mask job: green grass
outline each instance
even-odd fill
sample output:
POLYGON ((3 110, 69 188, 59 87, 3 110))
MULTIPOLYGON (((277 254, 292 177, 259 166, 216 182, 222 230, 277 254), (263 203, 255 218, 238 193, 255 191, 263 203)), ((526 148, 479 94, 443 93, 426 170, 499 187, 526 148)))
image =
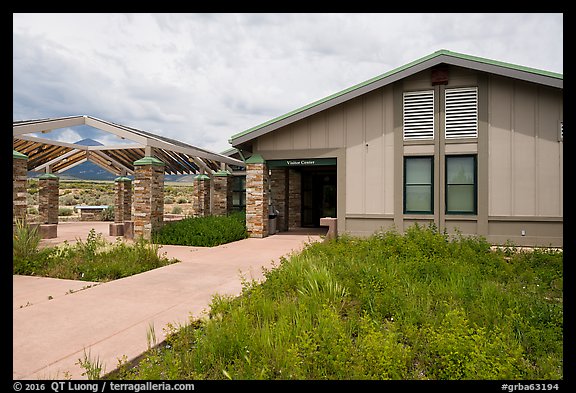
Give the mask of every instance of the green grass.
POLYGON ((175 222, 168 222, 153 234, 153 242, 160 244, 183 245, 188 246, 204 246, 211 247, 243 239, 248 236, 245 223, 245 212, 237 212, 226 216, 189 217, 175 222))
POLYGON ((492 250, 482 237, 461 237, 450 239, 434 229, 414 226, 403 236, 393 231, 378 234, 366 239, 342 236, 338 240, 311 244, 301 253, 282 260, 278 267, 265 271, 266 280, 262 283, 244 282, 241 297, 214 296, 207 317, 193 318, 184 326, 167 326, 168 337, 163 345, 150 349, 134 368, 125 363, 109 377, 116 379, 430 379, 563 379, 563 373, 563 277, 562 273, 563 255, 561 251, 543 250, 513 253, 492 250))
POLYGON ((39 237, 36 241, 35 230, 22 228, 14 234, 13 270, 14 274, 28 275, 88 281, 109 281, 129 276, 177 262, 177 259, 170 259, 160 253, 160 246, 149 242, 141 238, 130 244, 124 242, 119 239, 115 244, 103 240, 101 234, 96 234, 93 228, 85 241, 79 240, 73 244, 66 242, 57 246, 38 249, 39 237), (24 241, 28 237, 33 240, 24 241), (30 235, 25 235, 27 230, 30 235))

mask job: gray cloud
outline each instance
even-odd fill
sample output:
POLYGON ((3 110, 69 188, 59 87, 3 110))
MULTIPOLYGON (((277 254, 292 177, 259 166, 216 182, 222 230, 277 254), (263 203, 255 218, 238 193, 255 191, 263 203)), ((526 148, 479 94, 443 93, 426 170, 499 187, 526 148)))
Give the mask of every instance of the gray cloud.
POLYGON ((563 14, 168 14, 153 14, 14 14, 13 39, 13 120, 86 114, 171 137, 197 146, 219 151, 227 149, 229 136, 441 49, 445 49, 561 73, 563 58, 563 14))

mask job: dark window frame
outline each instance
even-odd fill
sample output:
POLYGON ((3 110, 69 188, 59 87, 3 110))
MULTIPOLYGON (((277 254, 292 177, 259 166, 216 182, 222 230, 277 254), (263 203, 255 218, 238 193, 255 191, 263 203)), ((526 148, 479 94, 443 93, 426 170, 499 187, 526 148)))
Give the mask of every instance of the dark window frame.
POLYGON ((477 215, 478 205, 478 171, 477 154, 453 154, 445 156, 445 182, 444 186, 445 204, 445 215, 477 215), (463 211, 449 210, 448 205, 448 185, 471 185, 468 183, 456 183, 448 184, 448 162, 450 158, 464 158, 468 157, 473 159, 473 211, 463 211))
POLYGON ((423 214, 430 215, 434 214, 434 156, 427 155, 425 156, 404 156, 403 171, 403 212, 405 214, 423 214), (431 180, 429 184, 410 184, 416 186, 424 186, 422 185, 430 186, 430 204, 431 208, 429 211, 425 211, 407 210, 406 203, 407 188, 406 175, 406 164, 407 160, 411 160, 413 159, 430 160, 430 170, 431 180))
POLYGON ((232 183, 232 194, 233 202, 232 211, 246 211, 246 175, 234 175, 232 183), (238 204, 234 204, 234 194, 238 194, 238 199, 240 203, 238 204), (245 185, 242 188, 242 183, 245 185), (244 178, 243 183, 242 178, 244 178))

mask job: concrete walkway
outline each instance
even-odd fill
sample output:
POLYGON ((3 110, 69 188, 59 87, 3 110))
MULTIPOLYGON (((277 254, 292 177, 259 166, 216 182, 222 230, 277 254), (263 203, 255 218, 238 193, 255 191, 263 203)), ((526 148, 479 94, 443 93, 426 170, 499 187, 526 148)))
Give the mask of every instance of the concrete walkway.
MULTIPOLYGON (((305 244, 322 239, 316 234, 285 232, 262 239, 251 238, 211 248, 162 245, 160 252, 180 260, 181 262, 129 277, 105 283, 18 276, 13 276, 13 379, 87 379, 78 363, 86 354, 93 363, 97 361, 103 364, 105 373, 114 370, 124 355, 130 361, 148 349, 147 335, 153 327, 158 343, 165 338, 168 323, 176 326, 186 324, 191 316, 198 317, 207 311, 213 295, 237 295, 241 293, 242 277, 248 280, 263 280, 263 268, 271 268, 278 265, 280 257, 301 250, 305 244)), ((83 223, 59 223, 58 238, 43 243, 52 245, 65 240, 85 239, 91 226, 99 233, 108 234, 108 223, 83 223)))

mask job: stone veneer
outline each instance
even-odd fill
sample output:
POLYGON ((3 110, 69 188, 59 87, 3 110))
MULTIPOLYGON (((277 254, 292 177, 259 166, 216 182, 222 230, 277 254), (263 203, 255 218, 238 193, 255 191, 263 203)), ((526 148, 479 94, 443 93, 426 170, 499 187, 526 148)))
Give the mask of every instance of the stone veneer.
POLYGON ((233 207, 232 194, 232 175, 227 171, 219 171, 214 174, 213 182, 214 180, 213 209, 213 215, 226 215, 230 213, 233 207))
POLYGON ((196 217, 202 217, 210 215, 210 177, 204 174, 201 174, 194 179, 193 202, 193 207, 194 213, 192 214, 196 217))
POLYGON ((288 229, 292 229, 296 228, 301 227, 301 173, 293 169, 288 169, 289 187, 289 198, 288 205, 289 203, 288 222, 288 229))
POLYGON ((274 206, 279 212, 277 218, 277 229, 281 231, 287 231, 288 227, 286 218, 288 207, 287 198, 288 178, 287 174, 288 170, 284 168, 276 168, 271 170, 270 180, 271 184, 270 191, 274 206))
POLYGON ((269 220, 268 216, 269 212, 268 199, 268 179, 267 166, 263 158, 259 154, 254 154, 246 162, 246 226, 250 237, 255 237, 260 238, 268 236, 268 226, 269 220))
POLYGON ((59 177, 51 173, 47 173, 39 177, 39 211, 41 224, 58 224, 59 196, 59 177))
POLYGON ((18 220, 22 220, 26 221, 27 211, 27 164, 28 156, 13 150, 13 224, 18 220))
POLYGON ((124 223, 124 221, 130 221, 132 217, 132 181, 130 178, 121 176, 115 179, 115 207, 114 216, 115 214, 114 223, 124 223))
POLYGON ((164 204, 164 163, 156 158, 151 156, 147 156, 134 162, 134 236, 150 239, 153 231, 160 228, 163 224, 164 204))

